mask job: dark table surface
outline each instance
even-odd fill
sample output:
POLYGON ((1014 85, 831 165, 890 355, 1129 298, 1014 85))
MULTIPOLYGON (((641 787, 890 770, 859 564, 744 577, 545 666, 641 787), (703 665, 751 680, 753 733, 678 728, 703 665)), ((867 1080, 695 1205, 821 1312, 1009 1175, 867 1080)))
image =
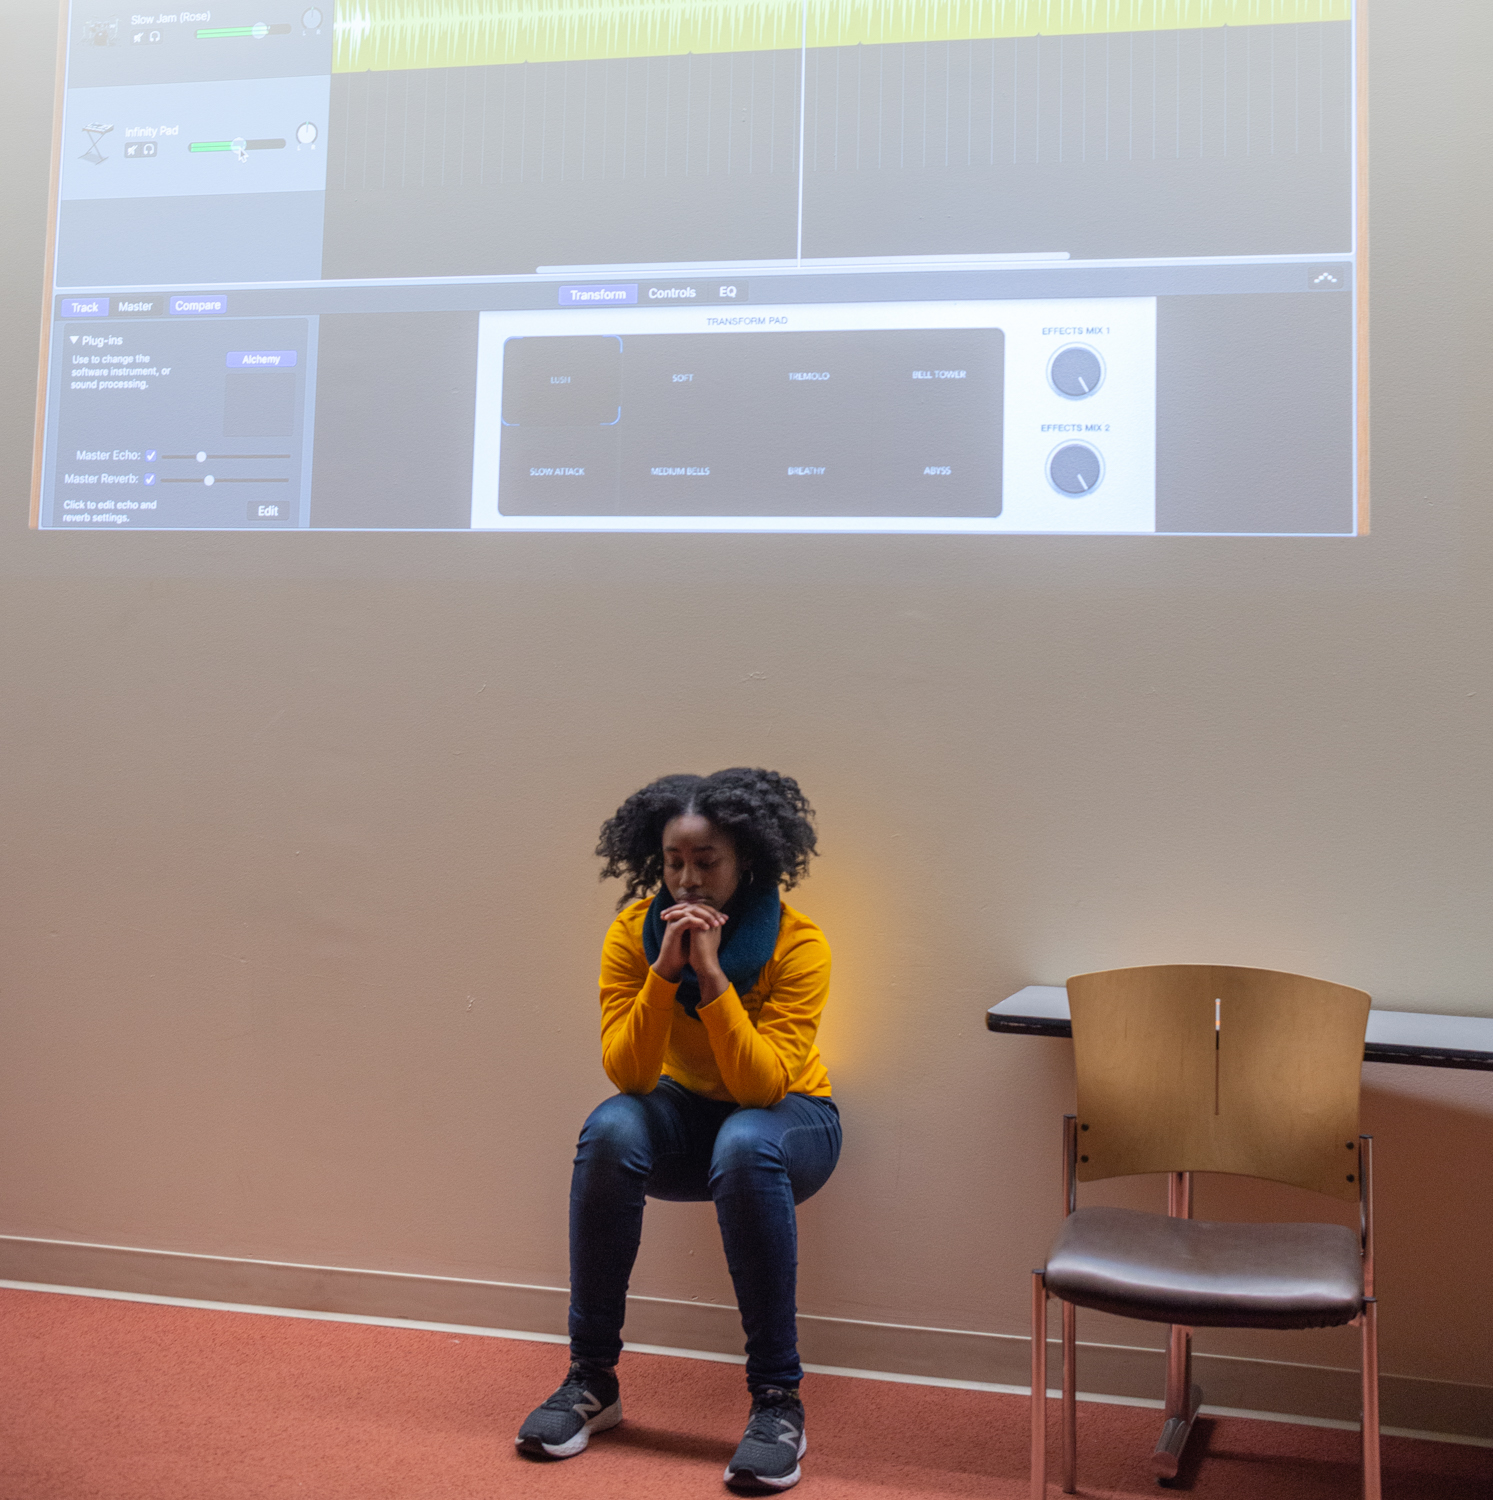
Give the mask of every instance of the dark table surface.
MULTIPOLYGON (((1493 1071, 1493 1018, 1381 1010, 1372 1010, 1369 1017, 1365 1045, 1365 1061, 1435 1067, 1493 1071)), ((991 1031, 1030 1035, 1072 1037, 1067 996, 1064 986, 1028 986, 988 1010, 986 1025, 991 1031)))

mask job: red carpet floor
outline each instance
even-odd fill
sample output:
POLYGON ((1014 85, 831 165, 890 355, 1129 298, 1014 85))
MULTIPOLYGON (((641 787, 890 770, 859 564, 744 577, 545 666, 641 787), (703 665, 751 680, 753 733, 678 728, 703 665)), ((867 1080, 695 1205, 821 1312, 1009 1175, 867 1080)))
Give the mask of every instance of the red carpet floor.
MULTIPOLYGON (((558 1463, 523 1459, 511 1438, 523 1414, 557 1384, 566 1360, 558 1345, 0 1289, 0 1500, 463 1500, 497 1496, 539 1500, 725 1499, 721 1473, 739 1437, 747 1408, 739 1366, 629 1353, 622 1362, 625 1423, 575 1459, 558 1463)), ((889 1500, 918 1496, 1025 1498, 1027 1404, 1020 1397, 813 1375, 804 1383, 810 1445, 797 1494, 807 1500, 889 1500)), ((1195 1437, 1204 1453, 1181 1477, 1193 1495, 1228 1500, 1349 1500, 1359 1494, 1354 1433, 1238 1419, 1204 1419, 1195 1437)), ((1152 1411, 1086 1403, 1080 1407, 1080 1492, 1107 1500, 1160 1495, 1145 1466, 1159 1420, 1152 1411)), ((1488 1500, 1493 1494, 1493 1449, 1386 1438, 1385 1493, 1389 1500, 1488 1500)))

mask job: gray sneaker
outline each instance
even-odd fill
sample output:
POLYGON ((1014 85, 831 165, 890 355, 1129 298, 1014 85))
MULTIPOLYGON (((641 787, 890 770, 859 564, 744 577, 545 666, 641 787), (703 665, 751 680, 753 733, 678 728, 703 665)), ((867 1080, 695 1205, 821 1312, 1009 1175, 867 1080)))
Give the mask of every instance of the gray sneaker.
POLYGON ((592 1433, 604 1431, 619 1424, 623 1417, 615 1371, 577 1361, 572 1363, 561 1387, 526 1418, 515 1441, 520 1451, 535 1456, 546 1455, 553 1458, 569 1458, 584 1450, 592 1433))
POLYGON ((801 1474, 799 1462, 806 1450, 804 1407, 796 1392, 766 1386, 753 1394, 753 1403, 744 1436, 724 1474, 726 1484, 740 1487, 785 1490, 798 1482, 801 1474))

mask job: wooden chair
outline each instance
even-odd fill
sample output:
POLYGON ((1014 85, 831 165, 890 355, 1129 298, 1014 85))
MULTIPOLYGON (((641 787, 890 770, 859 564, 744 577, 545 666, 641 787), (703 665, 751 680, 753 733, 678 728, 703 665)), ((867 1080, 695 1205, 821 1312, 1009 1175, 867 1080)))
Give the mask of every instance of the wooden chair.
POLYGON ((1062 1301, 1062 1489, 1071 1495, 1076 1483, 1076 1307, 1169 1324, 1165 1420, 1154 1454, 1159 1482, 1174 1478, 1203 1394, 1191 1379, 1191 1334, 1196 1326, 1294 1328, 1358 1325, 1362 1336, 1362 1463, 1364 1500, 1380 1500, 1379 1433, 1371 1137, 1358 1134, 1360 1075, 1370 996, 1356 989, 1287 973, 1230 966, 1168 965, 1095 972, 1068 980, 1077 1080, 1077 1114, 1064 1117, 1063 1226, 1032 1284, 1032 1413, 1031 1496, 1044 1500, 1046 1479, 1047 1298, 1062 1301), (1360 1204, 1358 1232, 1333 1224, 1229 1224, 1192 1219, 1192 1172, 1229 1172, 1287 1183, 1360 1204), (1169 1173, 1168 1215, 1076 1205, 1076 1184, 1141 1173, 1169 1173))

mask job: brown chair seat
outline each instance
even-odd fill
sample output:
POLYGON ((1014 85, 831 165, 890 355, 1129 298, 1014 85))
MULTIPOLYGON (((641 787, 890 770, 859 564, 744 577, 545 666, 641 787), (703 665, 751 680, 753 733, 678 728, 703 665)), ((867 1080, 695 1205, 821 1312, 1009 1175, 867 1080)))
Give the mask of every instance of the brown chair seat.
POLYGON ((1046 1265, 1045 1280, 1048 1293, 1075 1304, 1131 1318, 1180 1325, 1295 1329, 1347 1324, 1362 1310, 1364 1268, 1358 1234, 1340 1225, 1309 1223, 1235 1223, 1192 1220, 1111 1207, 1080 1208, 1066 1218, 1046 1265))

